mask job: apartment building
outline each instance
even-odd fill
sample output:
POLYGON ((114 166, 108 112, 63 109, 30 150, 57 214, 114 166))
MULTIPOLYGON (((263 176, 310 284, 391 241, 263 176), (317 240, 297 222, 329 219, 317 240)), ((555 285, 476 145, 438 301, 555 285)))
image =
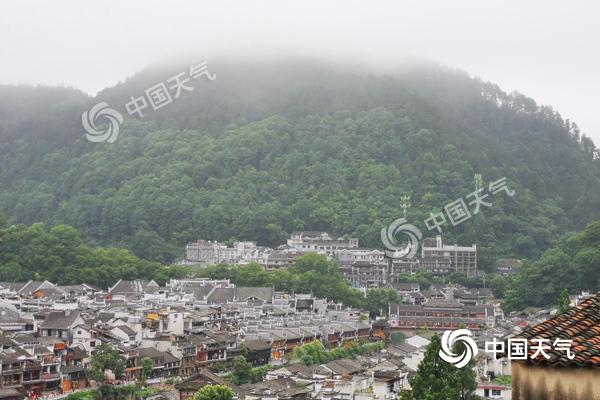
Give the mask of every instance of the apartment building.
POLYGON ((208 265, 223 264, 247 264, 251 262, 262 262, 268 249, 256 245, 256 242, 248 241, 238 241, 234 242, 232 247, 229 247, 224 243, 213 241, 198 240, 197 242, 191 243, 186 246, 186 263, 191 263, 208 265))
POLYGON ((442 236, 439 235, 434 238, 427 238, 423 240, 422 245, 421 258, 422 256, 421 265, 426 261, 426 268, 430 268, 437 273, 441 274, 455 272, 460 272, 469 277, 477 275, 477 250, 476 245, 468 246, 449 245, 443 241, 442 236))
POLYGON ((333 255, 337 251, 344 249, 358 248, 358 238, 332 238, 327 232, 315 231, 298 231, 292 233, 287 241, 288 246, 302 252, 316 252, 325 253, 329 255, 333 255))

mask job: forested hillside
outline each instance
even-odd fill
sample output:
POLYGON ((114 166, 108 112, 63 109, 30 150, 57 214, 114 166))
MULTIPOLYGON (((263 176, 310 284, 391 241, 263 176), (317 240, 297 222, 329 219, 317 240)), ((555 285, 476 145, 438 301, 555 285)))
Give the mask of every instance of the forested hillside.
POLYGON ((159 263, 142 260, 126 249, 94 247, 84 243, 76 229, 70 226, 60 225, 49 228, 40 223, 28 227, 21 225, 6 226, 6 219, 0 213, 0 281, 25 282, 29 280, 48 280, 61 284, 76 284, 84 282, 106 289, 120 279, 153 279, 163 285, 170 277, 181 277, 190 275, 190 270, 185 268, 169 268, 159 263))
POLYGON ((257 262, 244 266, 218 265, 202 269, 185 266, 168 266, 138 258, 128 250, 114 247, 94 247, 83 242, 77 230, 71 226, 59 225, 49 228, 40 223, 28 227, 21 225, 7 226, 6 218, 0 214, 0 282, 22 282, 30 280, 47 280, 60 284, 78 284, 84 282, 106 289, 121 279, 131 280, 136 279, 154 280, 160 285, 164 285, 169 278, 209 277, 215 279, 227 279, 239 286, 252 286, 273 287, 277 290, 289 292, 312 293, 316 296, 338 301, 367 310, 374 316, 385 310, 390 302, 399 302, 398 293, 389 289, 370 289, 365 293, 351 287, 342 275, 334 261, 328 261, 324 255, 307 254, 297 259, 295 265, 287 270, 266 272, 257 262))
POLYGON ((187 65, 148 69, 92 99, 75 90, 59 88, 0 87, 0 209, 15 223, 69 224, 77 228, 90 243, 128 247, 138 256, 153 261, 168 261, 179 255, 185 242, 201 238, 214 240, 243 239, 274 246, 283 242, 288 232, 301 229, 326 230, 336 234, 358 235, 361 245, 381 247, 378 231, 402 214, 398 204, 402 194, 412 197, 407 218, 427 233, 422 220, 448 203, 474 191, 474 174, 482 174, 485 183, 506 176, 516 196, 494 196, 494 205, 460 226, 445 225, 444 233, 450 241, 478 245, 481 267, 491 269, 497 256, 535 258, 566 234, 600 218, 600 160, 592 142, 550 108, 539 106, 524 95, 503 93, 497 86, 468 77, 465 73, 429 66, 403 70, 392 76, 377 76, 307 63, 246 64, 210 63, 208 68, 218 76, 214 81, 195 81, 195 89, 156 112, 149 111, 142 120, 128 116, 124 106, 131 96, 139 96, 147 88, 187 69, 187 65), (88 143, 81 125, 81 113, 102 99, 120 110, 126 118, 116 143, 88 143))
POLYGON ((567 289, 571 293, 578 293, 583 290, 592 293, 600 292, 600 221, 589 224, 581 233, 564 238, 558 245, 547 251, 535 262, 526 263, 515 278, 500 282, 503 287, 500 291, 505 299, 504 307, 508 310, 520 310, 527 306, 541 306, 556 305, 560 294, 563 289, 567 289))

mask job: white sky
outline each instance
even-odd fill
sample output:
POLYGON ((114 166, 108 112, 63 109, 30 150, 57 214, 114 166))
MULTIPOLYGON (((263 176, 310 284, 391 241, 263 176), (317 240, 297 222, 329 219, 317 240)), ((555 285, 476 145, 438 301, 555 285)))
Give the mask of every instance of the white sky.
POLYGON ((222 54, 241 57, 306 56, 343 61, 363 62, 386 70, 412 56, 435 60, 497 83, 506 91, 517 90, 559 110, 564 117, 576 121, 584 132, 600 145, 600 124, 597 93, 600 89, 600 4, 592 1, 553 2, 546 0, 522 0, 356 1, 264 0, 166 1, 0 0, 0 83, 26 83, 63 84, 80 88, 92 94, 125 78, 151 63, 198 54, 210 62, 210 55, 222 54))

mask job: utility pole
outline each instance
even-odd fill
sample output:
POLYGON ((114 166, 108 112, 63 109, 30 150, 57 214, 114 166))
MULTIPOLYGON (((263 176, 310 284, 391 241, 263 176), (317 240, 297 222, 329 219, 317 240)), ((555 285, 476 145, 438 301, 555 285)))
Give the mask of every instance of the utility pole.
POLYGON ((403 213, 403 217, 406 217, 407 212, 411 205, 410 200, 410 196, 406 195, 402 195, 400 201, 400 208, 402 209, 403 213))

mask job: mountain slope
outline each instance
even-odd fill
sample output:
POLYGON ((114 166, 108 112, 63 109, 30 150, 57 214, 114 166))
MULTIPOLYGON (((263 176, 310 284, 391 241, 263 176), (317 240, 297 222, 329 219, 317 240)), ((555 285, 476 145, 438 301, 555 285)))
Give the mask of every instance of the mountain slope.
POLYGON ((179 99, 142 119, 128 117, 123 105, 133 96, 140 96, 145 89, 186 69, 184 65, 147 70, 91 99, 74 91, 68 95, 56 88, 46 109, 31 110, 26 103, 13 104, 14 92, 26 99, 38 96, 31 88, 0 88, 0 115, 11 115, 11 119, 0 119, 0 138, 5 149, 0 156, 0 209, 17 222, 66 223, 77 227, 85 238, 104 244, 127 246, 141 257, 157 260, 172 260, 185 242, 199 238, 226 240, 231 238, 255 240, 272 246, 282 242, 287 232, 299 229, 324 229, 335 233, 358 235, 363 245, 380 247, 379 230, 401 215, 399 202, 401 195, 410 194, 412 205, 406 218, 428 233, 422 222, 431 212, 474 191, 473 176, 481 173, 486 183, 506 176, 516 196, 494 196, 494 205, 460 226, 444 226, 444 234, 451 240, 479 244, 482 266, 489 269, 497 256, 535 257, 560 237, 600 217, 600 168, 594 145, 554 111, 518 94, 507 95, 494 85, 470 78, 462 72, 427 66, 399 71, 395 76, 375 76, 308 63, 294 62, 274 64, 211 64, 209 69, 218 76, 214 81, 194 80, 194 92, 184 92, 179 99), (87 142, 79 125, 81 112, 103 99, 127 116, 118 139, 114 144, 87 142))

